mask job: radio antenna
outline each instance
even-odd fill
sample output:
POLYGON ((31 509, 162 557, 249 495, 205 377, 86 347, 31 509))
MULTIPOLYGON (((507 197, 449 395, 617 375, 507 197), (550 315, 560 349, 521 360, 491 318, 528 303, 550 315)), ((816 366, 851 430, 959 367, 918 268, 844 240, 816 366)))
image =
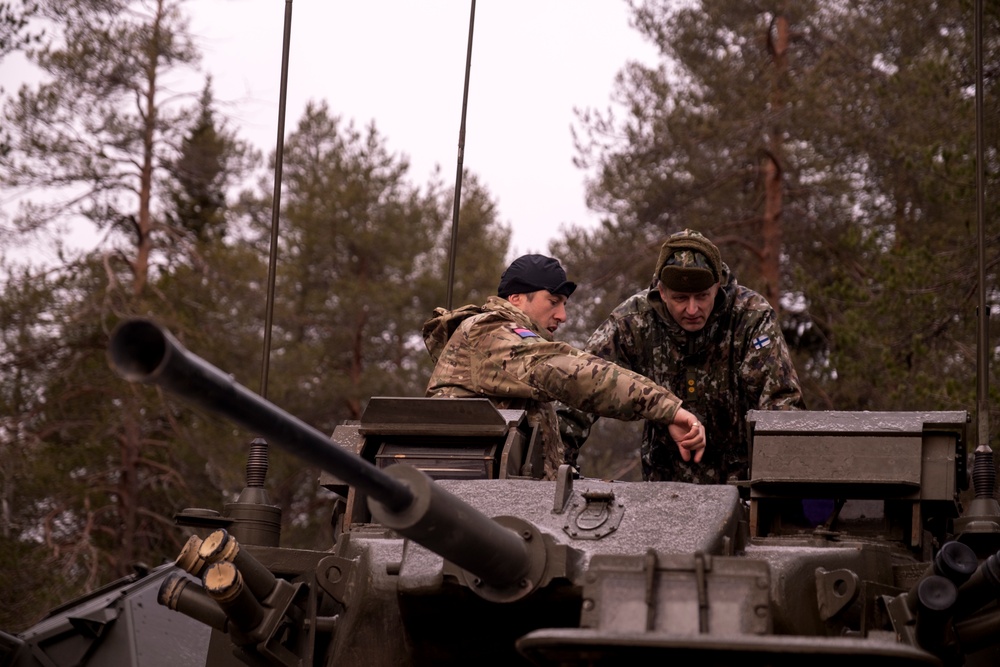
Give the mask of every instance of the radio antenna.
POLYGON ((453 294, 458 237, 458 225, 460 209, 466 127, 466 120, 471 64, 475 16, 476 0, 471 0, 471 9, 470 13, 465 74, 458 147, 457 167, 451 235, 447 289, 446 308, 450 310, 453 306, 453 294))
MULTIPOLYGON (((979 534, 990 536, 1000 532, 1000 504, 996 499, 996 472, 990 438, 988 391, 988 331, 990 311, 987 303, 985 273, 986 265, 984 150, 983 111, 983 13, 982 0, 975 0, 974 40, 976 79, 975 102, 977 220, 978 282, 977 377, 977 403, 976 436, 972 477, 975 494, 965 515, 955 521, 954 529, 961 535, 969 534, 968 540, 978 540, 972 535, 979 534)), ((984 541, 992 547, 996 544, 990 541, 984 541)))
POLYGON ((985 171, 983 87, 983 0, 975 0, 975 60, 976 76, 975 99, 976 145, 976 174, 978 246, 978 274, 979 286, 977 354, 977 447, 989 446, 990 438, 988 382, 989 344, 989 323, 990 311, 986 297, 985 275, 986 259, 985 214, 985 171))
POLYGON ((285 118, 292 8, 292 0, 286 0, 285 6, 279 103, 273 192, 270 249, 268 271, 263 351, 259 395, 264 399, 267 395, 268 376, 275 289, 282 176, 285 118))

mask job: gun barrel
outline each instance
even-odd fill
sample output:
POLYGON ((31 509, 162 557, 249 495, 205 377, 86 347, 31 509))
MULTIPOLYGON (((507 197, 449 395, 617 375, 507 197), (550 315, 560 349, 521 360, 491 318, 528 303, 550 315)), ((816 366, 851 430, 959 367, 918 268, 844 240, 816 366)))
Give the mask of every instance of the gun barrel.
POLYGON ((336 444, 332 439, 234 381, 232 377, 187 350, 166 330, 150 320, 135 319, 121 322, 112 333, 109 348, 109 360, 116 372, 129 381, 155 384, 210 412, 225 416, 237 424, 264 437, 310 463, 331 473, 365 493, 374 512, 385 524, 495 586, 519 586, 526 575, 544 561, 544 546, 533 545, 534 551, 525 544, 525 537, 485 516, 458 498, 439 489, 421 472, 398 463, 391 467, 400 469, 391 475, 336 444), (414 474, 405 475, 404 467, 414 474))
POLYGON ((134 319, 121 322, 112 333, 109 346, 109 359, 114 370, 127 381, 155 384, 210 412, 223 415, 246 429, 262 436, 315 466, 333 474, 395 511, 403 510, 413 502, 413 494, 407 486, 338 445, 329 437, 239 384, 230 376, 187 350, 165 329, 150 320, 134 319))

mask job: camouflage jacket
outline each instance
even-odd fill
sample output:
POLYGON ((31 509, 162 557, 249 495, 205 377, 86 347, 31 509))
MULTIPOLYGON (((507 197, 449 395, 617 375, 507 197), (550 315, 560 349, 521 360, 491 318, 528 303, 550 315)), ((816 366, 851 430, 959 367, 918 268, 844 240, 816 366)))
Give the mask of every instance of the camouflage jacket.
MULTIPOLYGON (((697 415, 706 427, 707 446, 701 463, 684 463, 666 428, 647 422, 644 429, 641 453, 644 479, 706 483, 723 483, 748 477, 748 435, 745 416, 749 409, 804 409, 799 382, 774 310, 761 295, 738 284, 725 265, 721 288, 703 330, 688 333, 673 320, 655 287, 639 292, 621 303, 591 336, 585 350, 644 375, 682 397, 684 407, 697 415)), ((596 417, 570 408, 560 408, 559 413, 567 460, 573 462, 596 417)))
POLYGON ((671 393, 641 376, 561 342, 553 341, 549 332, 541 328, 522 311, 500 297, 490 297, 483 307, 471 305, 452 311, 438 308, 422 328, 425 344, 436 365, 427 387, 427 396, 452 397, 487 396, 501 409, 525 409, 532 422, 540 425, 544 448, 546 477, 552 480, 564 457, 553 400, 603 416, 624 419, 644 418, 665 426, 672 422, 681 400, 671 393))

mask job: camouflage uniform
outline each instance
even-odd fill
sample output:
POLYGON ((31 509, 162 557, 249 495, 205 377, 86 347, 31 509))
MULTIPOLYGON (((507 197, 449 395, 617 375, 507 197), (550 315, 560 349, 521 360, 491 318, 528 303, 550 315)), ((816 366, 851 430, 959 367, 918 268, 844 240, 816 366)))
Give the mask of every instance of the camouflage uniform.
POLYGON ((427 388, 427 396, 448 397, 487 396, 501 409, 525 409, 532 423, 539 424, 543 440, 546 478, 552 480, 564 457, 553 401, 560 401, 567 405, 603 416, 629 420, 643 418, 666 427, 673 419, 681 402, 677 397, 643 377, 561 342, 553 341, 549 332, 538 327, 527 315, 504 299, 492 295, 482 307, 470 305, 453 311, 435 309, 435 316, 424 324, 423 335, 427 348, 436 364, 427 388))
MULTIPOLYGON (((748 437, 745 415, 749 409, 804 409, 798 378, 774 311, 761 295, 738 284, 724 263, 721 283, 712 312, 701 330, 689 334, 674 321, 655 286, 637 293, 619 305, 589 339, 586 351, 642 374, 683 397, 683 407, 697 415, 706 428, 707 445, 701 463, 684 462, 666 428, 649 422, 645 423, 641 453, 644 480, 719 483, 748 478, 748 437)), ((559 414, 569 462, 573 462, 597 417, 569 408, 560 408, 559 414)))

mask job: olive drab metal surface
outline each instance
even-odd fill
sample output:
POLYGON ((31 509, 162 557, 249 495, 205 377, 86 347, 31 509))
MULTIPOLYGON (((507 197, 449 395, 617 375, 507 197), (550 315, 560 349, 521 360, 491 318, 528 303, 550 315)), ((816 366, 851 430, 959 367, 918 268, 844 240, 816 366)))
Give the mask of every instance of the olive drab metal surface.
POLYGON ((583 479, 567 465, 553 482, 537 479, 537 441, 522 411, 497 411, 487 399, 373 398, 359 421, 339 425, 332 437, 317 432, 181 347, 168 332, 149 320, 133 320, 118 325, 109 352, 117 372, 133 381, 152 382, 253 432, 323 468, 321 483, 335 494, 330 508, 335 544, 328 552, 282 548, 259 469, 248 467, 248 491, 221 512, 189 508, 177 520, 195 533, 172 564, 130 578, 55 611, 24 634, 0 636, 0 664, 16 666, 206 665, 544 665, 694 664, 715 665, 844 665, 852 660, 889 665, 994 665, 1000 657, 1000 518, 991 458, 976 458, 974 499, 963 513, 957 496, 966 485, 967 413, 749 412, 751 473, 745 486, 583 479))

